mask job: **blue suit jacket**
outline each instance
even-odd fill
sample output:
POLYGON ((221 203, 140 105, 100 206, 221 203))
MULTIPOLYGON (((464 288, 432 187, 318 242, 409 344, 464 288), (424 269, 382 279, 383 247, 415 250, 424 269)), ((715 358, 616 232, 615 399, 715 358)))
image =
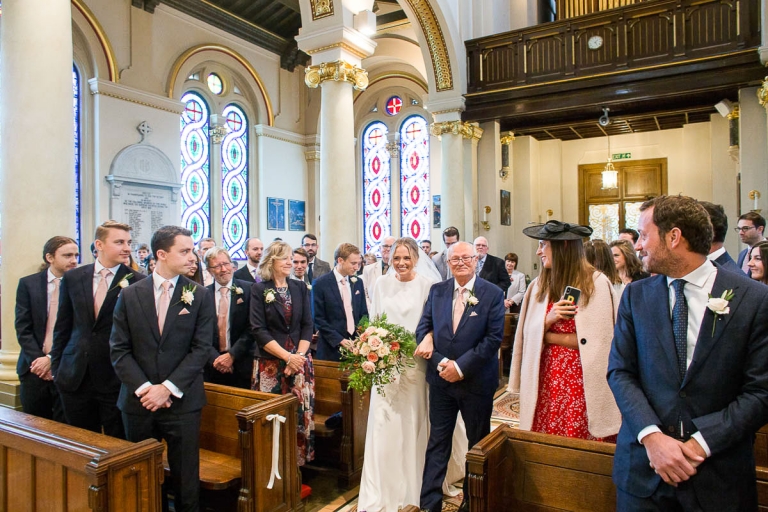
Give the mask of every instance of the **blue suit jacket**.
MULTIPOLYGON (((748 258, 748 254, 750 250, 750 247, 746 247, 748 248, 743 249, 739 254, 736 264, 741 272, 745 258, 748 258)), ((747 275, 749 276, 752 274, 748 270, 747 275)))
MULTIPOLYGON (((339 345, 343 339, 352 339, 355 333, 348 333, 346 316, 342 299, 335 277, 335 273, 331 271, 315 279, 312 289, 315 331, 319 331, 317 350, 317 358, 321 360, 340 361, 339 345)), ((355 282, 350 282, 354 322, 356 326, 362 317, 368 315, 363 281, 357 277, 355 282)))
POLYGON ((713 261, 722 267, 726 270, 733 272, 737 272, 743 274, 741 268, 732 258, 727 251, 713 261))
POLYGON ((713 455, 703 462, 691 482, 700 503, 707 504, 707 510, 756 510, 755 464, 753 456, 754 434, 768 419, 768 287, 741 275, 719 269, 711 295, 719 298, 725 290, 733 290, 734 296, 729 305, 731 313, 717 317, 709 309, 705 313, 692 361, 682 382, 679 375, 669 307, 667 279, 662 275, 629 284, 622 295, 608 369, 608 380, 623 418, 614 458, 613 477, 618 488, 635 496, 649 497, 662 481, 650 467, 645 448, 637 440, 638 433, 647 426, 656 425, 666 434, 678 435, 682 420, 685 440, 699 430, 713 455))
POLYGON ((455 279, 452 278, 432 286, 416 331, 416 338, 419 343, 427 333, 434 332, 434 351, 432 357, 428 360, 427 381, 430 385, 444 387, 452 385, 463 386, 470 392, 481 394, 493 393, 498 385, 498 352, 503 334, 505 311, 503 302, 504 294, 498 286, 478 277, 475 281, 473 292, 479 302, 474 306, 467 305, 455 333, 453 331, 453 297, 455 279), (451 384, 440 377, 437 371, 438 364, 446 357, 456 362, 464 376, 464 380, 451 384))

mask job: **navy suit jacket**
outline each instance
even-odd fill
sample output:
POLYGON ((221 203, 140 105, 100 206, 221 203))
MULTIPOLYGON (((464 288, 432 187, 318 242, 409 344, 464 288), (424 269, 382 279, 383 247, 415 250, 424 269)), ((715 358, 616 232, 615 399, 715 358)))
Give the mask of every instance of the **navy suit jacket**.
MULTIPOLYGON (((230 348, 228 352, 237 363, 254 359, 254 341, 250 331, 249 314, 252 282, 242 281, 238 279, 232 279, 233 286, 239 287, 242 291, 241 295, 230 291, 229 323, 230 337, 230 348)), ((218 326, 214 330, 211 348, 209 352, 209 359, 208 363, 212 365, 216 358, 220 356, 219 347, 219 337, 218 326)), ((215 283, 206 287, 214 298, 214 316, 218 315, 215 306, 215 283)))
POLYGON ((727 251, 713 261, 722 267, 726 270, 743 274, 743 272, 727 251))
POLYGON ((493 393, 498 386, 498 352, 503 334, 505 317, 504 294, 499 287, 481 278, 476 278, 473 292, 479 303, 473 306, 467 305, 455 333, 453 331, 453 296, 455 279, 452 278, 432 286, 419 323, 416 330, 416 338, 419 343, 427 333, 434 332, 434 349, 432 357, 427 360, 429 366, 426 379, 429 384, 444 387, 452 385, 462 386, 472 393, 483 394, 493 393), (445 358, 456 361, 465 379, 453 384, 449 383, 438 375, 437 366, 445 358))
MULTIPOLYGON (((346 316, 342 299, 335 277, 335 273, 331 271, 315 279, 312 289, 315 331, 318 331, 317 358, 321 360, 340 361, 339 345, 343 339, 353 339, 355 333, 348 333, 346 316)), ((361 318, 368 315, 363 279, 357 278, 355 282, 350 282, 354 323, 356 327, 361 318)))
POLYGON ((21 348, 17 364, 17 373, 20 377, 29 372, 31 363, 36 359, 44 356, 43 347, 48 316, 47 297, 48 269, 25 277, 19 280, 16 297, 15 318, 15 325, 18 341, 21 348))
POLYGON ((114 311, 114 318, 110 341, 111 362, 122 384, 117 405, 125 413, 137 415, 154 414, 143 407, 135 392, 143 383, 162 384, 166 379, 171 382, 184 394, 180 399, 171 395, 172 404, 168 412, 180 414, 198 411, 206 404, 203 373, 216 327, 216 316, 213 296, 208 289, 180 275, 172 294, 161 336, 158 324, 153 279, 147 279, 125 289, 121 293, 114 311), (181 301, 182 288, 195 286, 193 304, 187 304, 181 301))
POLYGON ((753 454, 754 433, 768 421, 768 287, 739 274, 718 269, 711 295, 719 298, 725 290, 734 290, 729 314, 716 317, 709 309, 705 312, 692 360, 683 381, 679 375, 669 306, 667 278, 661 275, 631 283, 623 292, 609 360, 608 380, 623 418, 614 457, 613 478, 618 488, 632 495, 646 497, 651 495, 662 481, 650 466, 645 448, 637 441, 638 433, 647 426, 656 425, 666 434, 679 435, 681 420, 684 440, 699 430, 712 453, 699 467, 691 482, 700 503, 709 505, 708 510, 756 510, 755 464, 753 454))
POLYGON ((110 353, 109 342, 115 305, 123 290, 118 284, 128 275, 133 274, 128 282, 132 284, 147 277, 125 265, 120 266, 113 280, 96 319, 94 313, 93 281, 94 263, 67 271, 64 275, 60 284, 59 307, 51 352, 51 368, 57 388, 66 392, 75 392, 80 387, 87 370, 95 385, 106 392, 112 391, 117 392, 120 386, 110 361, 110 353))
MULTIPOLYGON (((747 247, 740 252, 736 263, 739 269, 739 270, 743 272, 741 269, 742 269, 745 258, 748 258, 748 254, 751 248, 747 247)), ((751 271, 748 271, 747 274, 749 276, 751 275, 751 271)))

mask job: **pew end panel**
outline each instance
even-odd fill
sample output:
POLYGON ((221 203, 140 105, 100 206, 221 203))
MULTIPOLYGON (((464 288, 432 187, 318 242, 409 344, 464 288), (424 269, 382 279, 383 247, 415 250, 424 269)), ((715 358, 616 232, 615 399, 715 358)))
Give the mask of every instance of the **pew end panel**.
POLYGON ((238 512, 266 512, 303 511, 303 503, 300 498, 301 486, 301 477, 298 465, 297 431, 298 411, 298 399, 293 395, 274 395, 264 394, 271 399, 246 407, 236 414, 239 430, 241 456, 243 463, 242 487, 238 502, 238 512), (285 422, 280 424, 277 469, 282 479, 275 478, 272 489, 267 489, 273 462, 273 436, 275 432, 275 420, 270 419, 274 414, 284 418, 285 422))

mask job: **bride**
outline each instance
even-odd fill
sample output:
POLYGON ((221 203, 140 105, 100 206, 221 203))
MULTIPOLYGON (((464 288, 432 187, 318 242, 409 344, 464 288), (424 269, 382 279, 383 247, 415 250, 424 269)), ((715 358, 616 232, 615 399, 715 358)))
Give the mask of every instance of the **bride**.
MULTIPOLYGON (((384 386, 385 396, 372 389, 358 505, 358 512, 395 512, 411 504, 418 507, 429 431, 426 373, 426 361, 415 357, 415 368, 409 368, 393 382, 384 386)), ((419 249, 412 238, 400 238, 393 244, 390 272, 376 282, 370 315, 374 318, 386 313, 388 322, 399 325, 412 332, 416 329, 431 286, 442 279, 433 263, 419 249)), ((446 485, 463 479, 467 442, 464 424, 459 417, 453 441, 453 452, 444 484, 444 492, 454 494, 458 491, 446 485)), ((431 357, 432 346, 431 335, 418 346, 431 357)))

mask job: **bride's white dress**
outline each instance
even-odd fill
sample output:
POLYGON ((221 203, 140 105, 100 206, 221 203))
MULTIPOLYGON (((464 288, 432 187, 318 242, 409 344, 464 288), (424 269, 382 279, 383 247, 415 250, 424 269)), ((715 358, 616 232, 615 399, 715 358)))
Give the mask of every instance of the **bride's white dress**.
MULTIPOLYGON (((358 512, 395 512, 408 505, 419 505, 421 486, 429 431, 428 408, 428 390, 425 378, 426 362, 420 358, 415 358, 416 368, 409 368, 392 383, 385 386, 386 396, 382 397, 376 390, 372 390, 367 428, 364 461, 358 503, 358 512)), ((388 322, 400 325, 413 333, 417 326, 432 283, 418 273, 413 281, 401 282, 391 273, 377 280, 370 314, 372 319, 386 312, 388 322)), ((453 442, 453 451, 444 486, 444 493, 456 493, 449 485, 463 479, 467 447, 466 431, 463 421, 459 416, 453 442)))

